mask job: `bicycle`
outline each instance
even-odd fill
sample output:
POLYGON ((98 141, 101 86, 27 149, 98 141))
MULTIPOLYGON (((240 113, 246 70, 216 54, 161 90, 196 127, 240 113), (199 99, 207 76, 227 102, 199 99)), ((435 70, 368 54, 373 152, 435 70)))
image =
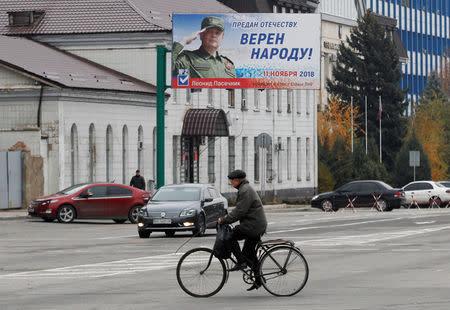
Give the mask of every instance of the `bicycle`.
MULTIPOLYGON (((260 277, 263 287, 271 294, 277 296, 291 296, 296 294, 302 290, 306 284, 309 274, 309 270, 307 262, 299 248, 295 246, 293 241, 279 239, 273 240, 261 241, 256 245, 258 259, 257 263, 258 277, 260 277)), ((209 248, 201 247, 192 249, 185 253, 180 259, 177 265, 176 273, 178 282, 181 288, 188 294, 194 297, 209 297, 214 295, 220 291, 227 280, 229 275, 228 260, 218 258, 213 255, 213 250, 209 248)), ((248 284, 253 284, 256 278, 251 269, 248 267, 243 271, 243 281, 248 284)), ((236 264, 235 258, 229 258, 233 263, 236 264)))

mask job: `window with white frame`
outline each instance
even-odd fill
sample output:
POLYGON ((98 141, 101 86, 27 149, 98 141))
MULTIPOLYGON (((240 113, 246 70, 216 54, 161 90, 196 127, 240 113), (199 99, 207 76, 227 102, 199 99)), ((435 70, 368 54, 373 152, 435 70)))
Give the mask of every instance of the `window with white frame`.
POLYGON ((310 138, 306 138, 306 148, 305 146, 306 152, 306 156, 305 154, 306 159, 305 164, 306 162, 306 180, 309 181, 310 181, 311 177, 311 172, 310 155, 310 138))
POLYGON ((94 183, 95 165, 96 162, 95 157, 95 153, 96 149, 95 144, 95 128, 93 123, 91 123, 89 127, 89 182, 94 183))
POLYGON ((311 97, 310 99, 311 95, 310 97, 311 93, 311 90, 307 90, 305 91, 306 93, 306 99, 305 103, 306 111, 306 115, 309 115, 310 113, 311 97))
POLYGON ((214 183, 215 181, 215 137, 208 137, 208 182, 210 183, 214 183))
POLYGON ((235 108, 235 90, 233 89, 229 89, 228 92, 228 107, 233 108, 235 108))
POLYGON ((266 182, 271 183, 274 177, 273 172, 273 162, 272 158, 273 150, 273 143, 267 147, 266 166, 266 182))
POLYGON ((287 179, 290 180, 291 180, 291 145, 291 139, 289 136, 287 139, 286 149, 287 163, 287 179))
POLYGON ((172 144, 173 144, 172 148, 172 153, 173 159, 172 158, 173 167, 172 165, 173 180, 173 184, 176 184, 180 183, 180 171, 181 150, 181 139, 179 135, 173 135, 173 139, 172 144))
POLYGON ((137 154, 138 152, 137 161, 138 159, 137 165, 137 169, 143 169, 142 165, 143 163, 143 155, 144 141, 144 137, 143 128, 141 124, 138 128, 138 133, 137 154))
POLYGON ((260 95, 261 91, 257 89, 255 89, 254 92, 254 109, 255 111, 259 111, 260 107, 260 95))
POLYGON ((189 89, 186 89, 186 105, 188 105, 192 104, 192 96, 191 89, 187 88, 189 89))
POLYGON ((259 152, 259 148, 257 144, 257 137, 254 137, 254 180, 255 182, 259 182, 260 178, 260 163, 259 152))
POLYGON ((277 112, 280 113, 282 112, 282 101, 283 93, 281 89, 277 90, 277 112))
POLYGON ((282 181, 282 143, 282 138, 280 137, 278 137, 277 142, 277 164, 278 178, 278 182, 281 183, 282 181))
POLYGON ((293 96, 293 90, 287 90, 287 113, 291 113, 292 112, 293 96))
POLYGON ((128 168, 128 129, 126 125, 124 125, 122 131, 122 182, 123 184, 127 184, 128 174, 127 176, 128 168))
POLYGON ((273 97, 273 90, 271 89, 267 89, 266 92, 266 111, 271 111, 272 107, 273 97))
POLYGON ((301 114, 301 104, 302 100, 301 96, 302 92, 301 90, 295 90, 296 100, 296 112, 297 114, 301 114))
POLYGON ((111 125, 107 125, 106 136, 106 181, 109 182, 111 181, 111 177, 113 158, 113 134, 111 125))
POLYGON ((301 138, 297 138, 297 159, 296 157, 297 161, 297 181, 301 181, 301 164, 302 160, 301 151, 301 138))
POLYGON ((244 111, 248 110, 248 102, 247 93, 247 89, 242 89, 241 92, 241 110, 244 111))
POLYGON ((212 88, 208 88, 207 91, 208 108, 209 107, 213 108, 214 106, 214 90, 212 88))
POLYGON ((242 151, 241 164, 241 168, 243 171, 247 171, 248 150, 248 137, 242 137, 242 151))
POLYGON ((230 172, 235 170, 235 137, 233 136, 229 136, 228 139, 228 171, 230 172))
POLYGON ((73 185, 77 183, 77 179, 76 175, 78 174, 78 144, 78 133, 76 124, 73 124, 71 128, 70 142, 71 144, 70 150, 71 166, 71 185, 73 185))

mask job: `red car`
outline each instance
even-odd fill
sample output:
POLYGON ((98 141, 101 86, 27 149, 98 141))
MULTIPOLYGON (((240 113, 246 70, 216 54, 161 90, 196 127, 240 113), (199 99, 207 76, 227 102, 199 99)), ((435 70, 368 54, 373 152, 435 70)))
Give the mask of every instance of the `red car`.
POLYGON ((28 209, 28 214, 34 217, 40 217, 45 221, 52 222, 55 218, 62 223, 71 223, 75 218, 82 219, 112 219, 117 223, 124 223, 127 219, 132 223, 136 223, 140 208, 146 204, 150 198, 150 192, 131 187, 126 185, 110 183, 97 183, 93 184, 80 184, 69 187, 55 194, 37 198, 30 205, 28 209))

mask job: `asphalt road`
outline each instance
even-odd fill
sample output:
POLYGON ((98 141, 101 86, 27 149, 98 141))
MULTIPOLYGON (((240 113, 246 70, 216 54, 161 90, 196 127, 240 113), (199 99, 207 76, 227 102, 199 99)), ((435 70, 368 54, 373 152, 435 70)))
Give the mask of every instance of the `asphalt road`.
POLYGON ((5 220, 0 223, 0 309, 230 309, 450 309, 450 210, 423 210, 397 210, 386 213, 364 210, 331 213, 313 212, 268 212, 269 232, 263 239, 287 238, 295 241, 305 254, 310 267, 310 278, 305 288, 294 297, 280 298, 272 296, 262 288, 248 293, 240 272, 233 272, 221 292, 211 298, 197 299, 186 295, 178 286, 175 275, 175 267, 181 253, 198 246, 212 246, 215 238, 213 229, 205 237, 193 239, 175 254, 179 246, 191 237, 189 233, 177 235, 173 238, 167 238, 161 233, 153 233, 150 239, 138 239, 135 224, 115 224, 111 221, 80 221, 70 224, 46 223, 38 219, 5 220))

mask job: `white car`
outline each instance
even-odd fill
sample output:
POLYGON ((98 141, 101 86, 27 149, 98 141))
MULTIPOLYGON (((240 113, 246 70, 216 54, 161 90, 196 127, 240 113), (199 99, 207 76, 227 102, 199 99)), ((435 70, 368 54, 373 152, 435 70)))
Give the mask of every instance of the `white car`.
POLYGON ((444 205, 450 201, 450 189, 439 183, 431 181, 417 181, 409 183, 402 188, 405 194, 405 199, 404 204, 409 205, 414 201, 420 205, 430 205, 433 199, 434 199, 439 206, 444 205))

